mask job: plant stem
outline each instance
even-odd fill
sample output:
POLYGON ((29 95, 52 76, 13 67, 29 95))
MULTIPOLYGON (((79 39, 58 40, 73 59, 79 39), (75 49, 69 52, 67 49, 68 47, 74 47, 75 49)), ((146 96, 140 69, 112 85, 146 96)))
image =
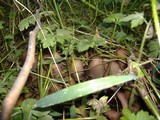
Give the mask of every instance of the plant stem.
POLYGON ((156 6, 156 0, 151 0, 152 10, 152 12, 154 20, 156 32, 158 38, 159 46, 160 44, 160 29, 158 17, 156 6))
POLYGON ((106 14, 106 13, 100 10, 96 7, 85 0, 80 0, 91 8, 101 13, 102 14, 106 14))
POLYGON ((149 23, 148 23, 146 28, 145 31, 142 41, 140 48, 139 52, 140 51, 139 53, 138 60, 140 63, 142 56, 143 50, 146 38, 148 30, 150 26, 151 21, 150 19, 149 23))
MULTIPOLYGON (((42 51, 42 47, 40 44, 40 52, 38 60, 39 58, 38 62, 39 60, 38 65, 38 71, 39 75, 44 75, 42 74, 43 72, 42 59, 43 58, 42 51)), ((42 77, 39 76, 38 79, 38 83, 40 94, 40 98, 44 97, 43 96, 42 93, 43 95, 43 82, 42 77)))
POLYGON ((147 95, 146 97, 145 95, 144 99, 148 107, 150 107, 151 110, 157 118, 159 120, 160 120, 160 116, 157 109, 156 108, 152 102, 147 95))
POLYGON ((63 30, 64 28, 64 27, 60 14, 55 0, 53 0, 56 11, 60 24, 62 28, 63 30))

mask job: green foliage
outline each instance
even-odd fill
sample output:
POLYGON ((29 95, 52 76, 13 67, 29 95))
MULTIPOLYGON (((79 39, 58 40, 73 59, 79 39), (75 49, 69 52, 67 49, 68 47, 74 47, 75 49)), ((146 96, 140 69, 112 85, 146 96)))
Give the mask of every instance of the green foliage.
POLYGON ((33 115, 28 119, 34 120, 38 120, 36 119, 41 120, 53 120, 52 116, 50 115, 50 111, 48 110, 42 111, 32 110, 31 114, 33 115))
POLYGON ((115 37, 117 42, 120 43, 125 42, 123 41, 133 42, 134 40, 134 39, 133 35, 128 35, 122 31, 120 32, 118 32, 115 37))
POLYGON ((12 11, 9 12, 9 17, 11 20, 15 19, 16 15, 16 12, 12 11))
MULTIPOLYGON (((36 21, 35 16, 36 15, 31 15, 33 16, 30 16, 26 18, 25 18, 22 20, 20 22, 18 26, 20 31, 22 31, 26 29, 31 25, 34 25, 36 21)), ((40 14, 41 18, 43 15, 47 17, 48 16, 54 14, 52 11, 43 11, 45 12, 41 12, 40 14)), ((11 15, 12 16, 14 16, 13 12, 11 15)))
POLYGON ((137 13, 131 14, 120 19, 121 22, 131 22, 131 28, 137 27, 137 26, 141 25, 144 21, 145 20, 144 17, 144 13, 140 13, 136 12, 137 13))
POLYGON ((2 101, 8 92, 8 88, 5 86, 7 86, 7 82, 2 82, 4 81, 0 80, 0 103, 1 105, 2 101))
POLYGON ((101 90, 109 88, 115 85, 121 84, 125 82, 137 79, 137 77, 132 75, 123 75, 121 76, 110 76, 93 80, 92 80, 78 84, 72 86, 64 89, 62 90, 47 96, 46 97, 39 100, 36 104, 36 108, 44 108, 58 104, 72 100, 73 100, 80 97, 88 95, 92 93, 94 93, 101 90))
MULTIPOLYGON (((59 63, 66 60, 68 55, 77 56, 79 55, 86 60, 84 66, 88 66, 88 55, 84 53, 89 49, 93 50, 93 55, 100 53, 97 57, 105 57, 105 53, 112 54, 113 59, 115 51, 118 47, 127 49, 125 45, 131 47, 130 51, 137 49, 139 49, 144 31, 144 20, 147 25, 148 21, 151 17, 151 15, 145 13, 151 13, 148 8, 148 0, 142 1, 110 0, 82 0, 78 1, 74 0, 60 0, 58 1, 54 0, 52 1, 42 2, 43 9, 40 14, 42 31, 39 32, 38 37, 39 42, 45 48, 51 47, 54 52, 58 50, 61 55, 65 55, 65 57, 55 60, 59 63), (95 35, 95 29, 98 30, 98 35, 95 35), (83 54, 74 54, 78 52, 83 54), (96 48, 101 47, 101 50, 96 48)), ((19 65, 18 61, 22 52, 20 48, 16 49, 18 41, 28 41, 28 35, 18 31, 17 28, 17 23, 21 21, 18 26, 20 31, 24 30, 35 24, 35 15, 31 16, 31 14, 26 11, 24 7, 17 4, 17 2, 7 1, 5 6, 3 1, 0 7, 0 17, 5 17, 0 20, 0 39, 2 55, 0 57, 1 64, 0 69, 2 69, 0 73, 0 78, 3 78, 0 82, 0 103, 8 92, 9 89, 12 85, 19 71, 16 69, 19 65), (5 7, 12 5, 12 7, 5 7)), ((121 83, 123 83, 136 78, 131 76, 126 79, 118 79, 116 75, 114 77, 95 79, 93 83, 90 81, 72 86, 50 95, 43 99, 41 99, 36 103, 36 107, 46 107, 58 104, 84 96, 99 91, 121 83), (114 81, 110 80, 109 78, 114 79, 114 81)), ((55 111, 51 111, 47 108, 46 110, 42 111, 33 110, 35 101, 29 99, 22 103, 22 104, 16 111, 14 115, 14 119, 33 119, 31 120, 42 119, 47 120, 53 117, 61 117, 65 114, 55 111)), ((93 117, 98 120, 107 119, 103 116, 96 116, 98 112, 100 114, 104 108, 106 111, 106 97, 103 99, 93 99, 88 103, 94 108, 89 110, 90 113, 89 118, 93 117)), ((65 108, 69 108, 66 114, 73 118, 78 115, 85 116, 87 100, 79 105, 81 106, 77 108, 76 104, 65 108)), ((160 54, 159 53, 160 49, 158 42, 150 41, 147 47, 149 48, 149 57, 159 58, 160 54)), ((39 64, 43 64, 38 66, 39 75, 38 79, 44 79, 40 76, 46 77, 50 77, 49 71, 47 76, 42 73, 47 71, 43 70, 39 70, 40 69, 49 65, 50 60, 38 63, 39 64)), ((144 112, 140 112, 136 114, 126 111, 126 116, 129 115, 133 118, 137 119, 141 119, 140 116, 146 117, 148 115, 144 112)), ((22 0, 21 3, 32 11, 29 11, 33 13, 35 12, 35 4, 30 4, 33 2, 27 1, 28 2, 22 0)), ((139 76, 144 76, 138 63, 131 62, 132 67, 136 68, 139 76)), ((159 84, 159 79, 157 76, 153 76, 153 81, 159 84)), ((28 93, 28 86, 23 89, 22 93, 28 93)), ((67 68, 61 73, 68 73, 67 68)), ((27 34, 29 33, 29 30, 25 30, 27 34)), ((48 85, 43 88, 48 89, 48 85)), ((22 46, 17 46, 24 48, 23 44, 22 46)), ((43 50, 36 50, 38 52, 43 50)), ((40 84, 44 83, 42 80, 40 84)), ((148 53, 144 54, 148 56, 148 53)), ((26 49, 27 43, 25 47, 26 49)))
POLYGON ((35 105, 36 101, 35 99, 28 99, 24 101, 23 102, 21 105, 22 110, 23 114, 23 119, 25 120, 29 119, 29 118, 31 115, 31 113, 30 113, 33 108, 34 108, 34 103, 35 105))
POLYGON ((149 56, 155 58, 160 58, 160 51, 159 53, 160 49, 160 46, 157 40, 156 41, 154 40, 155 41, 150 41, 148 45, 149 51, 149 56))
POLYGON ((13 40, 14 39, 14 35, 12 34, 7 34, 9 35, 5 35, 4 38, 6 40, 13 40))
POLYGON ((122 112, 123 116, 119 119, 122 120, 155 120, 157 119, 153 116, 149 115, 149 113, 142 110, 137 113, 138 114, 132 113, 131 112, 129 109, 125 108, 122 110, 122 112))
POLYGON ((20 31, 24 31, 23 30, 28 28, 30 25, 30 24, 34 25, 36 21, 35 18, 35 16, 30 16, 26 18, 21 21, 18 26, 20 30, 20 31))
POLYGON ((3 74, 4 78, 1 80, 0 81, 0 103, 2 103, 2 101, 7 94, 9 90, 13 84, 14 81, 17 76, 18 70, 16 68, 12 68, 14 69, 11 69, 7 71, 3 74))
POLYGON ((53 120, 52 116, 48 114, 51 112, 49 110, 41 111, 33 110, 34 106, 36 102, 36 100, 34 99, 26 99, 28 100, 24 100, 21 105, 22 106, 18 108, 20 109, 15 108, 14 112, 15 111, 13 115, 12 120, 18 120, 16 119, 23 120, 38 120, 36 119, 41 120, 53 120))
POLYGON ((122 13, 114 13, 106 17, 103 21, 105 23, 114 23, 120 25, 121 23, 121 21, 120 20, 125 17, 124 16, 122 13))
POLYGON ((59 45, 61 49, 62 47, 63 52, 62 53, 66 55, 70 55, 75 52, 73 51, 78 51, 80 53, 86 51, 90 48, 97 48, 99 46, 105 46, 106 44, 105 39, 101 37, 99 37, 93 36, 92 38, 88 37, 88 39, 84 39, 78 40, 74 38, 74 32, 71 30, 61 29, 57 29, 55 30, 57 31, 53 32, 54 30, 49 29, 51 28, 46 27, 44 28, 43 29, 43 34, 41 31, 38 35, 38 38, 41 42, 43 46, 43 48, 52 47, 57 46, 55 45, 59 45))
POLYGON ((159 72, 160 68, 160 64, 159 62, 153 70, 152 73, 152 78, 155 83, 159 85, 160 85, 160 79, 159 72))
POLYGON ((54 117, 58 117, 64 115, 62 113, 55 111, 53 111, 49 114, 54 117))
POLYGON ((131 28, 137 27, 137 26, 141 25, 144 21, 145 20, 143 16, 144 16, 144 13, 140 13, 136 12, 135 14, 131 14, 127 16, 122 14, 123 13, 115 13, 108 16, 102 21, 105 23, 114 23, 118 25, 122 25, 123 22, 130 22, 131 24, 131 28))
POLYGON ((34 105, 36 101, 35 99, 26 99, 28 100, 24 100, 22 103, 20 108, 19 109, 15 108, 14 113, 12 119, 13 120, 19 119, 22 120, 20 119, 27 120, 28 120, 32 118, 32 113, 31 115, 32 110, 34 107, 34 105))
POLYGON ((75 104, 74 106, 73 104, 70 108, 70 114, 71 118, 73 118, 77 117, 76 110, 75 104))
POLYGON ((1 20, 0 21, 0 29, 3 29, 4 28, 3 25, 5 22, 1 20))
POLYGON ((64 44, 64 42, 68 40, 73 39, 73 32, 68 30, 62 29, 57 29, 55 33, 52 32, 51 29, 46 27, 46 28, 43 29, 43 34, 41 31, 38 35, 38 39, 41 40, 41 44, 42 43, 44 48, 50 47, 54 47, 57 43, 64 44))
POLYGON ((100 38, 96 38, 95 35, 92 39, 88 39, 80 40, 77 44, 77 48, 78 52, 82 52, 86 51, 90 48, 97 48, 99 46, 105 46, 106 44, 105 39, 101 37, 100 38))

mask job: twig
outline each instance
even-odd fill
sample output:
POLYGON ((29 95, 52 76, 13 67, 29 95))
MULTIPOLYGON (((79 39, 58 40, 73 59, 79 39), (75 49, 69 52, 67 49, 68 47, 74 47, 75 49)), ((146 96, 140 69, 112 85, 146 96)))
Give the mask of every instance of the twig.
POLYGON ((39 2, 35 2, 39 5, 39 7, 36 11, 36 18, 37 23, 34 29, 34 30, 29 33, 29 41, 27 53, 26 59, 24 64, 21 70, 12 87, 10 91, 6 97, 5 98, 2 105, 2 111, 1 120, 9 120, 11 116, 12 112, 13 109, 16 104, 17 101, 26 82, 28 77, 33 64, 35 59, 35 54, 36 38, 37 33, 38 35, 40 24, 40 18, 39 13, 41 9, 42 8, 40 3, 39 2))

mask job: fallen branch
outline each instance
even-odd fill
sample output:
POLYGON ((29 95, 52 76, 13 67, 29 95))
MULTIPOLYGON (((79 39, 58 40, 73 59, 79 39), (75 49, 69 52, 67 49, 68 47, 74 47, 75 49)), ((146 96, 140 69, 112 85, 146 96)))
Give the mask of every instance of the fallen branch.
POLYGON ((33 64, 35 59, 35 53, 36 39, 36 35, 38 34, 40 27, 39 29, 40 23, 40 18, 39 13, 41 9, 41 4, 38 2, 37 2, 39 6, 39 7, 36 11, 36 19, 37 23, 34 29, 34 30, 29 33, 29 41, 27 53, 26 59, 22 68, 11 89, 5 98, 2 105, 2 111, 1 120, 9 120, 11 116, 12 112, 13 109, 16 104, 17 101, 26 82, 28 77, 33 64))

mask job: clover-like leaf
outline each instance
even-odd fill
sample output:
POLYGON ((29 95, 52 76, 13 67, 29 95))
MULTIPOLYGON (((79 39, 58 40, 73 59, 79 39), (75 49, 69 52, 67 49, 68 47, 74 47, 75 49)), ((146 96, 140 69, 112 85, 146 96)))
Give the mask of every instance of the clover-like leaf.
POLYGON ((122 120, 155 120, 157 119, 153 116, 148 114, 150 113, 147 112, 142 110, 137 113, 138 114, 132 113, 131 112, 129 109, 125 108, 122 110, 122 112, 123 116, 119 119, 122 120))

